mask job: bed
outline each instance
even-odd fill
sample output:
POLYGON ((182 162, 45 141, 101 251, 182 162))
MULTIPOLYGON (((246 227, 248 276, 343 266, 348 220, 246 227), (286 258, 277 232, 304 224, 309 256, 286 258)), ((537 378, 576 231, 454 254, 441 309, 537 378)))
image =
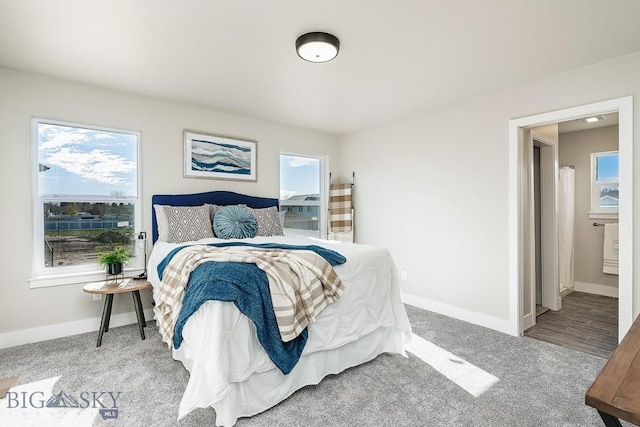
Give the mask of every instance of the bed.
MULTIPOLYGON (((248 196, 231 192, 218 191, 205 193, 153 196, 152 232, 154 244, 148 263, 149 280, 154 288, 154 300, 159 301, 162 283, 159 274, 169 255, 175 253, 179 247, 227 244, 276 245, 314 246, 332 251, 346 258, 346 262, 333 268, 343 285, 342 294, 336 301, 327 305, 306 329, 306 343, 296 363, 286 375, 276 366, 259 341, 256 325, 231 302, 216 300, 207 300, 186 320, 181 329, 181 343, 178 348, 169 341, 174 359, 180 361, 189 372, 190 377, 179 407, 178 420, 197 408, 212 407, 216 413, 216 426, 233 426, 240 417, 250 417, 277 404, 302 387, 317 384, 326 376, 369 361, 383 353, 405 354, 403 348, 411 336, 411 327, 404 307, 401 301, 397 271, 388 250, 371 246, 284 235, 258 236, 251 238, 222 240, 217 237, 202 237, 190 230, 181 230, 178 239, 167 238, 167 223, 163 207, 193 207, 182 210, 200 210, 203 205, 213 212, 214 207, 238 205, 252 209, 258 219, 266 211, 271 212, 278 207, 278 199, 248 196)), ((259 222, 260 230, 268 230, 264 222, 259 222)))

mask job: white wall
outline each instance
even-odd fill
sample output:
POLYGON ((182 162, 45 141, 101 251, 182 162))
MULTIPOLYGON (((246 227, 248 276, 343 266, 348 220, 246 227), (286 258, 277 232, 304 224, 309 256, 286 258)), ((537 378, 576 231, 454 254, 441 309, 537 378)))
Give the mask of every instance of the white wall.
MULTIPOLYGON (((357 242, 389 247, 400 270, 407 270, 407 280, 402 283, 404 292, 424 306, 470 321, 501 330, 509 330, 505 322, 509 318, 508 209, 508 186, 509 120, 516 118, 629 95, 640 97, 640 53, 630 55, 472 99, 344 137, 340 149, 341 175, 348 176, 353 169, 358 179, 355 192, 357 242)), ((637 274, 634 280, 634 315, 640 311, 640 278, 637 274)), ((640 224, 639 192, 640 174, 635 173, 636 205, 634 223, 640 224)), ((634 251, 640 250, 639 227, 634 228, 634 251)), ((640 130, 640 108, 636 107, 634 113, 635 128, 640 130)), ((634 150, 634 165, 640 165, 640 150, 634 150)), ((636 259, 634 269, 640 272, 640 259, 636 259)), ((636 133, 633 141, 637 147, 640 140, 636 133)))
MULTIPOLYGON (((0 232, 1 240, 0 272, 0 345, 4 333, 66 322, 62 327, 84 319, 99 318, 103 302, 93 302, 90 296, 83 293, 81 284, 30 290, 27 279, 31 276, 32 255, 31 146, 30 122, 32 117, 47 118, 100 126, 140 131, 143 137, 141 149, 143 229, 150 232, 151 196, 156 193, 182 193, 215 190, 229 190, 258 196, 279 197, 279 150, 330 156, 331 166, 337 166, 337 140, 335 136, 241 116, 114 91, 35 75, 0 69, 0 183, 0 232), (183 178, 183 129, 223 134, 258 140, 258 183, 183 178)), ((113 314, 134 310, 129 298, 115 297, 113 314)), ((151 299, 147 294, 144 299, 147 307, 151 299)))
MULTIPOLYGON (((357 179, 355 194, 357 241, 389 247, 400 270, 407 271, 407 280, 402 282, 404 292, 435 309, 500 330, 509 317, 508 236, 508 123, 510 119, 628 95, 640 97, 640 52, 620 58, 415 115, 400 121, 342 137, 340 145, 333 136, 235 115, 6 70, 0 70, 0 183, 1 236, 0 333, 100 316, 101 305, 82 293, 80 285, 30 290, 27 280, 30 274, 32 249, 31 232, 30 120, 33 116, 142 131, 143 226, 149 229, 150 197, 155 193, 203 191, 221 189, 272 197, 278 195, 278 152, 282 150, 331 155, 331 168, 347 180, 355 170, 357 179), (182 131, 186 128, 258 139, 258 184, 182 178, 182 131)), ((634 279, 634 316, 640 311, 640 276, 634 279)), ((640 225, 640 194, 635 194, 635 223, 640 225)), ((640 226, 634 230, 634 252, 640 250, 640 226)), ((128 301, 114 307, 114 313, 133 310, 128 301)), ((634 126, 640 130, 640 107, 634 110, 634 126)), ((640 193, 640 174, 635 173, 635 192, 640 193)), ((640 165, 640 150, 634 150, 634 165, 640 165)), ((640 259, 636 261, 633 269, 640 271, 640 259)), ((638 146, 639 136, 634 136, 634 145, 638 146)))

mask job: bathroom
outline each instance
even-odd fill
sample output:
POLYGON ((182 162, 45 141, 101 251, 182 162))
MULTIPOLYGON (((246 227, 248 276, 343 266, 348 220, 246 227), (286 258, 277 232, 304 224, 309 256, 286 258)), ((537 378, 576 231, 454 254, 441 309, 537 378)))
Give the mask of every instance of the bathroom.
POLYGON ((558 168, 556 192, 557 200, 557 268, 560 303, 555 307, 544 302, 542 280, 542 257, 538 255, 544 246, 545 235, 541 223, 543 200, 540 191, 540 168, 544 158, 544 145, 536 142, 534 136, 533 172, 536 226, 536 313, 535 325, 524 332, 526 336, 554 343, 607 358, 618 344, 618 266, 617 251, 619 159, 618 118, 616 113, 596 116, 589 122, 584 118, 557 124, 557 148, 558 168))

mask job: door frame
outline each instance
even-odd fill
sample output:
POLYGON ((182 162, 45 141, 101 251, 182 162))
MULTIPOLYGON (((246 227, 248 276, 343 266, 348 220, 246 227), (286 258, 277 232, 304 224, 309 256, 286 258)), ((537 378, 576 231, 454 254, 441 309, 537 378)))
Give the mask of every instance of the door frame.
POLYGON ((558 198, 558 172, 559 168, 558 145, 558 136, 554 139, 532 130, 532 142, 538 141, 541 149, 540 154, 541 216, 541 227, 542 243, 541 252, 542 274, 542 305, 553 310, 559 310, 562 306, 559 289, 558 264, 558 239, 557 220, 558 198))
POLYGON ((536 287, 537 277, 536 230, 535 215, 536 203, 540 203, 540 212, 541 216, 540 227, 541 243, 539 260, 541 267, 540 280, 542 284, 542 306, 558 311, 561 307, 561 300, 559 296, 557 256, 558 239, 557 232, 557 179, 558 157, 558 143, 557 139, 539 132, 534 128, 526 128, 523 133, 521 166, 522 170, 522 184, 520 188, 522 205, 522 242, 523 258, 522 329, 526 330, 536 324, 536 287), (540 168, 539 173, 540 199, 536 202, 534 194, 534 146, 540 147, 540 168))
POLYGON ((524 281, 523 266, 525 265, 523 245, 524 240, 523 227, 523 214, 526 207, 523 203, 521 191, 521 175, 523 171, 523 139, 524 129, 601 114, 619 113, 620 193, 624 195, 620 200, 619 215, 619 266, 618 309, 618 337, 620 341, 632 325, 633 319, 633 103, 633 96, 628 96, 509 120, 509 307, 509 330, 512 335, 519 336, 523 334, 523 303, 524 281))

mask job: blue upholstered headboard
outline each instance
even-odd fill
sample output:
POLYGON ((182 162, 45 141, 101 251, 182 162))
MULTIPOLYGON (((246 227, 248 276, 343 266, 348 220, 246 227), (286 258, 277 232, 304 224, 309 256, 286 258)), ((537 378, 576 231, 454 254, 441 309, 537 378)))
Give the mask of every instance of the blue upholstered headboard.
POLYGON ((267 198, 250 196, 228 191, 214 191, 201 193, 170 195, 156 195, 152 196, 152 232, 153 242, 157 241, 158 235, 157 222, 154 205, 191 206, 200 206, 206 203, 220 205, 226 205, 245 204, 250 207, 255 208, 264 208, 274 206, 279 207, 279 200, 276 198, 267 198))

